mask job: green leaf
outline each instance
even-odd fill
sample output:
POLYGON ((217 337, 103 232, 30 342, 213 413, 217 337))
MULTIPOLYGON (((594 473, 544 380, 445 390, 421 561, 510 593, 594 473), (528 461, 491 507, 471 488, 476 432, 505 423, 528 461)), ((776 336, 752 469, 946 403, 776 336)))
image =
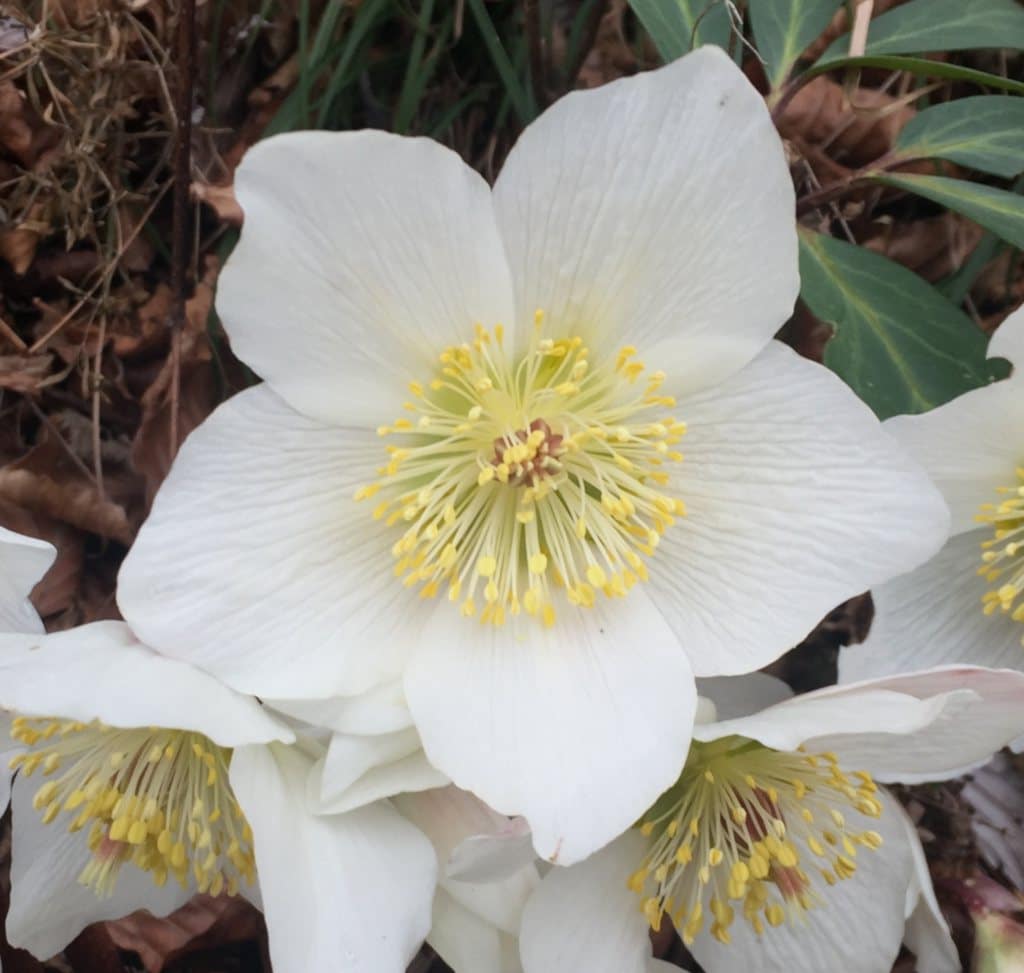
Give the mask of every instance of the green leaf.
MULTIPOLYGON (((1005 48, 1024 49, 1024 9, 1014 0, 912 0, 877 17, 870 23, 865 54, 904 54, 984 48, 1005 48)), ((849 34, 837 39, 823 54, 821 63, 843 57, 849 49, 849 34)))
POLYGON ((981 184, 945 177, 903 173, 870 176, 872 180, 917 194, 963 214, 1019 248, 1024 249, 1024 198, 1014 193, 981 184))
POLYGON ((986 96, 982 95, 960 99, 931 107, 917 114, 901 131, 893 147, 898 155, 905 158, 927 157, 944 159, 988 173, 1011 178, 1024 171, 1024 99, 998 95, 986 96))
POLYGON ((961 81, 1024 95, 1024 83, 962 66, 928 59, 890 55, 877 55, 857 57, 842 57, 829 61, 819 60, 800 77, 802 81, 823 73, 842 69, 857 70, 864 68, 878 68, 897 71, 905 71, 913 75, 961 81))
POLYGON ((692 48, 705 44, 714 44, 724 48, 728 47, 731 27, 727 9, 723 0, 629 0, 630 5, 656 45, 660 54, 667 63, 689 52, 692 48))
POLYGON ((760 0, 750 6, 751 26, 758 51, 766 63, 770 85, 774 91, 786 80, 795 62, 812 41, 824 31, 842 0, 760 0))
POLYGON ((965 314, 914 273, 874 252, 801 228, 800 247, 801 296, 811 311, 836 329, 825 348, 825 362, 883 419, 896 414, 923 412, 989 380, 985 359, 986 337, 965 314))

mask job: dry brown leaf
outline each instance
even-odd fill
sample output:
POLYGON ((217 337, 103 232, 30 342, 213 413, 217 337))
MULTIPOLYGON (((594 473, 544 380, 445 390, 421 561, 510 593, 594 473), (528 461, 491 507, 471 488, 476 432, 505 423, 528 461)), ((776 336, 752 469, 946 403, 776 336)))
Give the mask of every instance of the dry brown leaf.
POLYGON ((0 468, 0 498, 33 512, 128 546, 134 537, 137 517, 130 517, 124 500, 131 495, 131 483, 123 476, 118 481, 111 477, 106 480, 107 492, 102 494, 92 477, 69 454, 69 444, 60 442, 56 433, 43 426, 39 441, 25 456, 0 468), (117 485, 120 497, 115 499, 111 491, 117 485))
POLYGON ((264 928, 262 917, 250 903, 239 897, 199 895, 165 918, 157 918, 147 912, 139 911, 119 920, 104 924, 114 942, 123 949, 137 953, 148 973, 160 973, 164 968, 191 953, 230 943, 262 938, 264 928))
POLYGON ((791 100, 777 120, 777 127, 784 138, 798 139, 810 146, 827 147, 830 156, 846 165, 862 166, 877 159, 890 150, 898 134, 915 113, 913 108, 901 104, 893 96, 868 88, 857 89, 851 101, 844 86, 822 75, 805 85, 791 100))
POLYGON ((977 224, 952 212, 948 211, 937 217, 910 222, 889 220, 874 222, 868 235, 861 240, 862 245, 903 265, 932 282, 942 279, 960 268, 981 238, 983 232, 977 224))

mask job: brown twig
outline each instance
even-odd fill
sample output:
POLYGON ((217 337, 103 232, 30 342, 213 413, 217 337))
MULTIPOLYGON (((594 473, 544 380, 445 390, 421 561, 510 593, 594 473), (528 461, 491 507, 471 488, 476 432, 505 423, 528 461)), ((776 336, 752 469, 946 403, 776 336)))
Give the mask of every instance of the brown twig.
POLYGON ((175 105, 176 134, 174 160, 172 228, 171 277, 172 302, 171 321, 170 453, 174 457, 178 449, 181 342, 186 313, 186 281, 191 239, 189 230, 190 212, 192 96, 195 71, 195 0, 181 0, 176 35, 176 52, 178 68, 175 105))

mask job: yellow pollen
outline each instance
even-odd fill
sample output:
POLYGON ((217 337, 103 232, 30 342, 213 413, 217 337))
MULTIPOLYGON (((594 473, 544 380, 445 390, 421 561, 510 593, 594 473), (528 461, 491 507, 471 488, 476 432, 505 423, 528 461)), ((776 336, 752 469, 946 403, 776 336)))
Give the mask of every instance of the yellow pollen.
POLYGON ((832 754, 815 755, 776 751, 742 737, 733 736, 706 743, 694 742, 680 780, 662 796, 638 827, 648 841, 647 852, 627 885, 640 896, 640 907, 655 931, 668 913, 689 945, 705 926, 719 942, 729 943, 731 925, 741 916, 758 935, 787 922, 799 924, 808 910, 828 904, 827 888, 855 875, 858 849, 878 851, 883 841, 876 830, 858 830, 848 820, 855 815, 876 819, 882 812, 870 774, 842 771, 832 754))
POLYGON ((1003 498, 997 503, 983 503, 975 519, 993 528, 992 536, 981 543, 981 562, 978 572, 992 586, 982 597, 982 608, 986 616, 998 612, 1009 615, 1015 621, 1024 621, 1024 601, 1020 598, 1024 589, 1024 468, 1017 468, 1018 485, 1013 487, 999 487, 998 492, 1003 498))
POLYGON ((102 898, 112 895, 122 865, 128 862, 149 873, 155 884, 162 887, 171 876, 186 888, 191 876, 201 892, 236 894, 242 882, 253 883, 256 879, 251 831, 227 781, 231 752, 198 733, 154 728, 120 729, 100 724, 17 717, 12 723, 11 736, 30 749, 16 759, 23 774, 30 775, 39 769, 49 778, 36 792, 33 804, 47 825, 66 813, 69 833, 86 829, 90 856, 78 879, 102 898))
POLYGON ((395 577, 427 599, 443 594, 465 615, 496 626, 514 617, 532 618, 549 627, 555 624, 561 604, 591 608, 599 597, 620 598, 649 576, 647 564, 665 533, 686 512, 685 502, 672 492, 672 465, 684 459, 674 447, 685 433, 685 424, 664 411, 674 405, 673 397, 654 393, 667 381, 662 371, 649 372, 631 345, 599 356, 578 336, 547 336, 552 324, 538 308, 523 351, 514 354, 500 324, 490 331, 477 323, 466 342, 440 351, 436 375, 409 384, 412 400, 395 399, 408 414, 376 429, 389 443, 377 479, 354 490, 356 501, 370 500, 372 518, 398 535, 393 547, 395 577))

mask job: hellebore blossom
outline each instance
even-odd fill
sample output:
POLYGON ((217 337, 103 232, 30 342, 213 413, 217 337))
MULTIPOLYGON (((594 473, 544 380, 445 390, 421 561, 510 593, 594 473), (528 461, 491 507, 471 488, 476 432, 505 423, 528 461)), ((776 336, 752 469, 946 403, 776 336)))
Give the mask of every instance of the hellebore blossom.
POLYGON ((492 190, 452 152, 431 141, 375 132, 288 134, 255 145, 237 171, 236 192, 247 222, 222 275, 216 304, 236 353, 266 380, 225 403, 185 443, 121 572, 118 605, 146 642, 264 700, 344 698, 400 677, 428 759, 445 776, 503 813, 527 816, 540 855, 566 864, 584 857, 622 831, 672 782, 688 750, 696 700, 694 678, 756 670, 803 637, 834 604, 921 563, 944 539, 948 515, 935 489, 838 378, 771 340, 792 309, 798 282, 793 190, 781 143, 762 99, 723 51, 706 47, 664 68, 563 98, 525 129, 492 190))
POLYGON ((1024 421, 1024 310, 1017 310, 996 331, 988 346, 990 356, 1006 358, 1015 366, 1009 378, 969 392, 922 415, 894 417, 884 427, 925 467, 946 499, 953 515, 952 536, 936 557, 907 574, 872 589, 876 613, 865 644, 841 651, 840 682, 927 666, 959 662, 1024 670, 1024 421))
MULTIPOLYGON (((13 771, 11 897, 6 930, 9 941, 43 958, 54 955, 88 923, 145 908, 160 916, 174 910, 197 892, 245 894, 264 909, 274 967, 278 973, 303 973, 345 957, 347 970, 402 972, 429 930, 437 862, 427 837, 382 801, 345 814, 315 816, 305 798, 314 761, 296 744, 294 731, 251 697, 240 695, 197 668, 160 656, 138 641, 125 623, 105 621, 54 634, 0 633, 0 706, 14 713, 7 756, 13 771)), ((31 542, 8 535, 0 539, 4 579, 0 618, 24 616, 27 592, 53 557, 31 542)), ((25 628, 40 629, 37 616, 25 628)))
POLYGON ((886 973, 904 941, 916 953, 919 973, 952 973, 960 968, 956 950, 938 910, 919 838, 902 808, 877 782, 944 780, 982 762, 1024 728, 1024 675, 1018 672, 952 667, 819 690, 750 712, 750 705, 773 681, 762 675, 710 681, 701 689, 722 705, 716 717, 695 727, 695 740, 679 779, 628 832, 579 865, 551 869, 526 906, 521 932, 521 952, 525 973, 559 973, 570 966, 598 973, 644 973, 650 960, 649 930, 672 922, 702 967, 711 973, 750 969, 765 973, 886 973))

